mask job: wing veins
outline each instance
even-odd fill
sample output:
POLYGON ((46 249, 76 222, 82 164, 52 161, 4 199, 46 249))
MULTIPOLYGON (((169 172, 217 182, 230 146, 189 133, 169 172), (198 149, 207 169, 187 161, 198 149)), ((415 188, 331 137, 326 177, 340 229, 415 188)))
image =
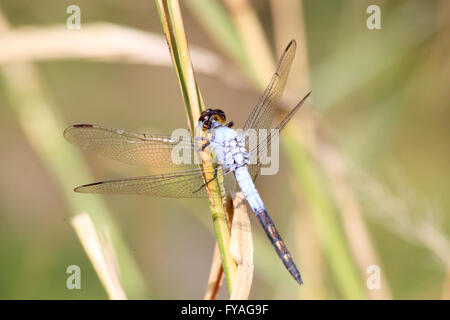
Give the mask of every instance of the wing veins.
POLYGON ((262 115, 262 112, 267 110, 273 103, 276 103, 283 93, 289 71, 293 61, 294 55, 295 57, 296 43, 293 39, 288 45, 284 51, 283 54, 278 63, 277 68, 270 82, 259 101, 252 110, 249 117, 244 125, 244 129, 254 128, 256 129, 261 128, 258 126, 262 119, 271 123, 265 123, 262 127, 269 128, 271 124, 273 115, 269 114, 266 120, 262 115), (279 96, 274 98, 274 95, 279 96))

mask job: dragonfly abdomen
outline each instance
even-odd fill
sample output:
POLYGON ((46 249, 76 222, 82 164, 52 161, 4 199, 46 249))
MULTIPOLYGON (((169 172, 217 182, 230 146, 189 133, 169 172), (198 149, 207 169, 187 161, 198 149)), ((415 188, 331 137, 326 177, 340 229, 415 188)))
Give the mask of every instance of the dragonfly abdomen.
POLYGON ((259 220, 266 234, 269 238, 278 255, 289 272, 299 284, 303 283, 301 276, 294 262, 290 253, 275 226, 266 209, 263 209, 256 213, 255 213, 259 220))
POLYGON ((268 213, 262 200, 253 182, 246 166, 238 168, 235 172, 236 179, 250 206, 255 214, 258 218, 266 234, 269 238, 278 255, 289 272, 299 284, 303 283, 299 272, 293 260, 291 255, 268 213))
POLYGON ((265 210, 264 204, 258 192, 248 171, 247 166, 243 166, 236 169, 235 173, 236 179, 242 192, 243 192, 250 206, 255 213, 261 210, 265 210))

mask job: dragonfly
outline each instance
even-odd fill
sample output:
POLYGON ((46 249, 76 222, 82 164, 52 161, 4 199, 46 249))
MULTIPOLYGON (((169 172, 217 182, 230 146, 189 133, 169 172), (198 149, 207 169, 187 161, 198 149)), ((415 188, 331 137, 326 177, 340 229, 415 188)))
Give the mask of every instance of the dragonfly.
POLYGON ((300 273, 290 253, 275 226, 253 182, 259 175, 262 164, 257 154, 263 149, 267 148, 291 119, 311 93, 310 91, 275 127, 273 125, 277 105, 281 98, 296 51, 296 43, 293 39, 285 49, 279 61, 275 72, 263 94, 252 110, 243 127, 243 132, 257 132, 262 129, 266 130, 256 147, 251 148, 242 135, 232 128, 233 122, 226 123, 225 113, 218 109, 208 109, 202 112, 198 122, 198 128, 206 133, 201 138, 200 143, 194 139, 181 141, 170 135, 163 135, 131 132, 119 129, 114 129, 91 124, 80 124, 69 126, 64 132, 64 137, 71 143, 80 147, 88 152, 95 153, 127 164, 149 167, 171 168, 169 173, 96 182, 76 187, 74 191, 82 193, 107 194, 136 194, 174 198, 196 198, 207 197, 206 185, 217 178, 220 170, 223 188, 221 196, 232 195, 241 190, 286 269, 299 284, 303 283, 300 273), (174 147, 190 152, 199 151, 199 143, 201 152, 207 149, 214 152, 216 159, 213 164, 200 166, 196 163, 188 164, 174 163, 173 158, 174 147), (206 182, 205 172, 210 174, 213 178, 206 182), (257 161, 250 161, 252 156, 256 156, 257 161))

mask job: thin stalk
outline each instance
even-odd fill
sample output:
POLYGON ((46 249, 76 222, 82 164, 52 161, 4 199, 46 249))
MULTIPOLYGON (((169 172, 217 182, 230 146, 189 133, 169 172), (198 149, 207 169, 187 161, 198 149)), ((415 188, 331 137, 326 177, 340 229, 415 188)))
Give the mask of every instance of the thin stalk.
MULTIPOLYGON (((203 101, 195 79, 184 29, 182 17, 178 0, 155 0, 171 55, 183 98, 188 124, 192 134, 194 136, 196 124, 201 112, 204 108, 203 101)), ((228 290, 231 295, 237 266, 230 253, 230 231, 227 222, 221 195, 222 186, 219 181, 221 179, 216 179, 206 186, 211 211, 217 240, 228 290)), ((214 162, 214 156, 206 152, 202 152, 202 164, 209 165, 214 162)), ((210 181, 213 175, 204 171, 204 177, 205 181, 210 181)))

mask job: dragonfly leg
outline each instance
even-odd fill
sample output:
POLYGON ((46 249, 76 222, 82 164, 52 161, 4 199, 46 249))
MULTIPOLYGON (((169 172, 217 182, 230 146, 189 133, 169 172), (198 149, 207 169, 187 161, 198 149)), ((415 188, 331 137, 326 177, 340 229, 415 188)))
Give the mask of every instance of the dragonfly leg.
POLYGON ((201 152, 210 145, 211 142, 207 138, 201 137, 203 139, 198 139, 202 141, 208 140, 207 141, 206 143, 205 141, 205 143, 200 146, 202 147, 195 147, 195 151, 197 152, 201 152))
POLYGON ((193 191, 193 193, 197 193, 199 191, 204 187, 217 178, 218 172, 218 165, 215 165, 214 168, 214 174, 213 178, 212 178, 208 181, 201 185, 197 190, 193 191))
POLYGON ((205 151, 203 150, 210 145, 210 141, 208 141, 201 146, 201 151, 205 151))

